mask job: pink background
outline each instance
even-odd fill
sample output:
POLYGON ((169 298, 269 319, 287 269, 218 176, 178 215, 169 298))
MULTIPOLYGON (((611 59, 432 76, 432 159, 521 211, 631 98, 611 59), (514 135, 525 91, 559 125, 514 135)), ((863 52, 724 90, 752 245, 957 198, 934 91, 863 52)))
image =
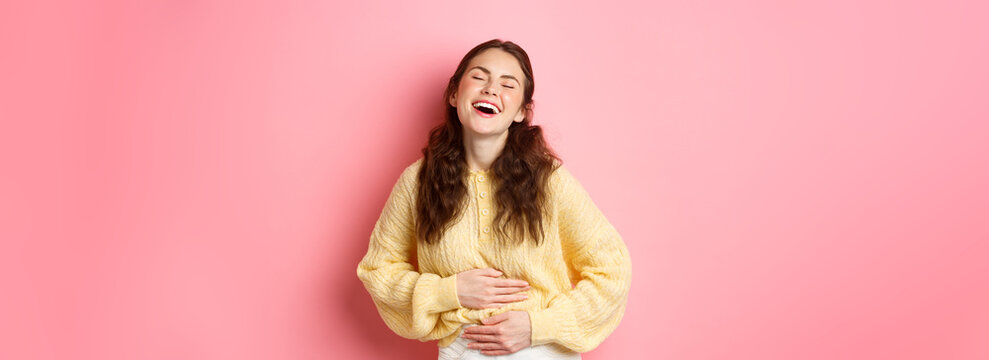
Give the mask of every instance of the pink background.
POLYGON ((989 144, 989 28, 985 1, 824 1, 801 5, 777 1, 655 3, 589 2, 414 2, 337 4, 333 1, 20 1, 0 4, 0 156, 3 168, 0 191, 0 359, 435 359, 436 344, 398 338, 382 322, 354 270, 389 191, 403 168, 419 157, 428 129, 440 120, 443 87, 461 56, 474 45, 494 37, 515 41, 530 52, 537 82, 535 121, 625 240, 632 254, 634 279, 623 323, 588 359, 989 359, 989 144))

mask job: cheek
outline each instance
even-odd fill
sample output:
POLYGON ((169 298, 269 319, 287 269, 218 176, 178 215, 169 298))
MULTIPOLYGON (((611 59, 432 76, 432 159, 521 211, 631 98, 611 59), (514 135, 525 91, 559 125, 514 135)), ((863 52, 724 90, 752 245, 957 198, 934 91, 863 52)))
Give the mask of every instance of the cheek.
POLYGON ((470 88, 470 86, 469 82, 465 81, 461 81, 458 86, 457 89, 458 95, 462 94, 470 88))
POLYGON ((471 98, 471 94, 480 92, 477 87, 471 84, 467 83, 463 83, 459 86, 458 91, 458 99, 462 100, 467 101, 471 98))
POLYGON ((502 103, 506 105, 506 109, 516 109, 520 107, 521 105, 521 100, 519 97, 513 96, 503 96, 502 99, 502 103))

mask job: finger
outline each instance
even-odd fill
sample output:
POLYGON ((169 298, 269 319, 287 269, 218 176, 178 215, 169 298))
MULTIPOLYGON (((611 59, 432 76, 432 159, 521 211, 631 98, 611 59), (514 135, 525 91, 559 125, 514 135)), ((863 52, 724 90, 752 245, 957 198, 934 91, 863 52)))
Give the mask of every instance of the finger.
POLYGON ((481 273, 482 276, 497 277, 501 276, 503 273, 495 269, 491 268, 485 268, 481 273))
POLYGON ((495 295, 509 295, 518 293, 529 289, 525 287, 496 287, 490 291, 495 295))
POLYGON ((510 303, 527 300, 528 296, 525 294, 515 294, 511 295, 503 295, 495 297, 495 304, 505 304, 510 303))
POLYGON ((478 334, 465 334, 461 336, 466 339, 481 342, 498 342, 498 337, 494 335, 478 334))
POLYGON ((468 348, 482 350, 488 350, 492 351, 496 350, 507 351, 507 349, 502 345, 498 343, 490 342, 472 342, 468 344, 468 348))
POLYGON ((512 352, 505 350, 483 350, 480 352, 484 355, 496 356, 501 355, 507 355, 512 354, 512 352))
POLYGON ((508 313, 502 313, 487 318, 482 320, 482 323, 486 325, 491 325, 499 323, 508 319, 508 313))
POLYGON ((464 330, 464 334, 475 334, 496 335, 498 330, 493 326, 484 326, 476 325, 468 327, 464 330))
POLYGON ((522 280, 514 279, 498 279, 492 283, 496 287, 513 287, 520 288, 529 287, 529 285, 526 281, 522 280))

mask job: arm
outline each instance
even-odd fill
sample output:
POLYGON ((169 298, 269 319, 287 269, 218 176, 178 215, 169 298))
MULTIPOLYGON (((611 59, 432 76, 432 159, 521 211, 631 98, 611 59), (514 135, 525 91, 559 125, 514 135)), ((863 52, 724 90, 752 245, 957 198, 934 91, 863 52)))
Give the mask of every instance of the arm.
POLYGON ((424 341, 441 338, 457 330, 461 324, 445 323, 440 319, 440 313, 460 308, 456 285, 456 275, 445 277, 430 273, 418 273, 409 261, 416 245, 413 216, 415 206, 412 186, 416 175, 412 166, 405 169, 394 187, 372 232, 367 253, 358 266, 357 274, 370 294, 382 318, 388 327, 402 337, 424 341))
POLYGON ((531 332, 531 344, 537 345, 555 342, 577 352, 587 352, 598 346, 617 326, 622 318, 631 281, 631 265, 628 251, 619 234, 596 206, 580 183, 565 169, 561 167, 557 186, 558 194, 558 210, 562 248, 565 259, 574 272, 579 274, 580 280, 572 290, 559 294, 550 300, 547 309, 530 312, 531 332))

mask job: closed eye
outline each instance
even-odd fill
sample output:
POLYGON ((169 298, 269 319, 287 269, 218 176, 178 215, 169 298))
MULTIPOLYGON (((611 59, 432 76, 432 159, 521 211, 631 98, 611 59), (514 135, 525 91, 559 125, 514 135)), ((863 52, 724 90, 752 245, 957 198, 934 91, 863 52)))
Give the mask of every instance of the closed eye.
POLYGON ((474 76, 471 78, 479 80, 483 80, 483 79, 476 76, 474 76))
POLYGON ((502 85, 507 88, 514 89, 514 87, 512 86, 506 85, 502 85))

